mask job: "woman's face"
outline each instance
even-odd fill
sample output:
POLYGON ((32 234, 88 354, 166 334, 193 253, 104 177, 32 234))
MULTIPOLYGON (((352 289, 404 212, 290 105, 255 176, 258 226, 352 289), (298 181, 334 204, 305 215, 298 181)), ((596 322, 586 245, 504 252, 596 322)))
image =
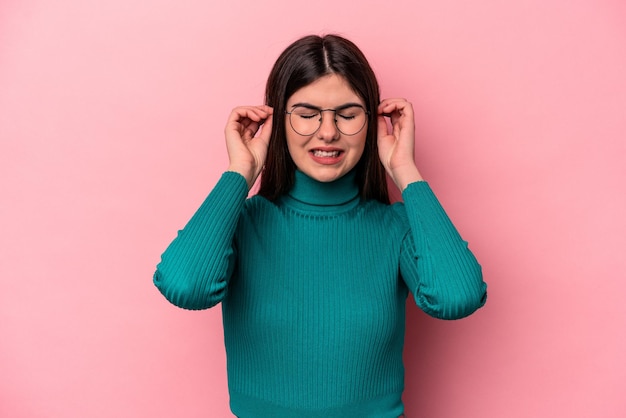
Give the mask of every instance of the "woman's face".
POLYGON ((349 129, 354 125, 355 118, 363 117, 356 105, 360 105, 364 109, 366 104, 351 88, 347 81, 340 76, 331 73, 296 91, 287 101, 287 112, 294 112, 285 118, 286 135, 288 150, 297 168, 313 179, 323 182, 330 182, 340 178, 353 169, 363 154, 367 133, 367 115, 365 114, 364 126, 354 135, 344 135, 338 128, 335 122, 335 111, 321 111, 322 121, 317 130, 311 134, 320 113, 313 109, 338 109, 336 117, 342 130, 352 133, 349 129), (299 133, 294 130, 294 126, 299 129, 299 133), (313 127, 307 130, 301 127, 313 127))

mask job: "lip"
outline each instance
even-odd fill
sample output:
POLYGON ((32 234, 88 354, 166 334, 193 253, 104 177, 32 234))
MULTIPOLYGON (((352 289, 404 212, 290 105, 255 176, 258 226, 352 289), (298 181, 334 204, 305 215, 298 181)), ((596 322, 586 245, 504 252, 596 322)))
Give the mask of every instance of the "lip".
POLYGON ((331 165, 336 164, 340 162, 344 159, 345 155, 345 151, 342 149, 334 147, 317 147, 308 151, 309 156, 316 162, 323 165, 331 165), (334 152, 338 152, 338 155, 330 157, 324 156, 316 156, 314 151, 334 152))

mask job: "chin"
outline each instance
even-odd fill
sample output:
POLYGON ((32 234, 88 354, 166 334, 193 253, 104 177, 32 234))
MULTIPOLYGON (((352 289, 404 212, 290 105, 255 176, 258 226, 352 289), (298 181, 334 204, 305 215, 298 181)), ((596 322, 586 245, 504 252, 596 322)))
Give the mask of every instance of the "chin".
POLYGON ((348 171, 340 170, 321 170, 311 170, 307 173, 305 172, 308 176, 320 182, 325 182, 325 183, 334 181, 339 179, 345 175, 348 171))

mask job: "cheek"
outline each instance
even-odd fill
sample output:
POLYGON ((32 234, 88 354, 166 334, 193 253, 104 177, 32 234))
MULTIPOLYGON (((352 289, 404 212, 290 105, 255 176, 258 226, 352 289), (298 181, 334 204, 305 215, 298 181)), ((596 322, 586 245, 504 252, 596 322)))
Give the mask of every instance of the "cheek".
POLYGON ((302 145, 303 145, 301 139, 296 136, 292 132, 286 131, 286 140, 288 151, 293 161, 297 156, 302 154, 303 150, 302 145))
POLYGON ((360 160, 362 156, 364 153, 366 142, 366 140, 365 135, 364 137, 356 139, 352 145, 352 148, 358 160, 360 160))

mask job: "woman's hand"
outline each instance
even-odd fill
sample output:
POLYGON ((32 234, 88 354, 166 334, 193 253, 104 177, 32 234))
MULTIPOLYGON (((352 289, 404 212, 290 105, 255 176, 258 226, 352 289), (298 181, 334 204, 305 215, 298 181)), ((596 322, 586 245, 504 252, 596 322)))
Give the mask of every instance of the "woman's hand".
POLYGON ((416 166, 414 158, 415 127, 413 109, 411 104, 404 99, 384 99, 378 107, 378 147, 380 160, 388 173, 400 191, 404 190, 408 184, 417 181, 423 180, 416 166), (391 121, 391 133, 389 129, 385 117, 389 117, 391 121))
POLYGON ((238 172, 245 177, 249 189, 253 185, 264 166, 270 137, 272 129, 272 121, 273 109, 268 106, 243 106, 233 109, 228 119, 225 129, 226 144, 230 162, 228 171, 238 172), (263 126, 258 136, 255 136, 259 130, 263 126))

